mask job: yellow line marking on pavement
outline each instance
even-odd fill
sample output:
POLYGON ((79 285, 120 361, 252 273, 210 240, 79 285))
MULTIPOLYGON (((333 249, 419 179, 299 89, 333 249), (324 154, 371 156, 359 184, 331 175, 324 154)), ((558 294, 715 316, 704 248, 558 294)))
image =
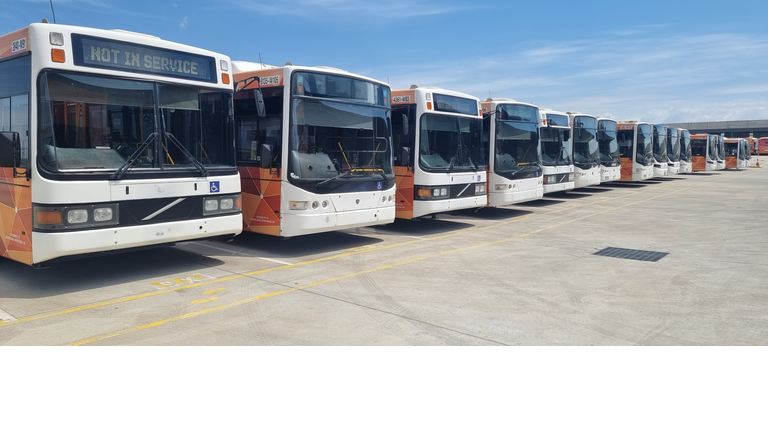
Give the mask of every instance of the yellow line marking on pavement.
POLYGON ((487 246, 504 243, 523 238, 592 217, 600 215, 661 197, 692 189, 698 186, 693 186, 677 190, 630 203, 573 219, 509 238, 494 241, 418 257, 361 271, 308 284, 250 298, 170 318, 115 332, 89 338, 68 344, 64 346, 80 346, 160 326, 166 324, 215 312, 273 297, 363 275, 405 265, 435 257, 447 255, 487 246))
POLYGON ((343 258, 359 254, 416 244, 427 241, 438 240, 496 228, 507 224, 520 222, 531 219, 610 201, 625 198, 655 190, 666 188, 672 186, 671 184, 652 189, 647 189, 625 194, 619 196, 581 204, 537 214, 528 215, 508 221, 501 222, 484 227, 474 227, 453 231, 444 235, 428 237, 421 240, 412 240, 374 248, 344 253, 308 261, 223 277, 206 280, 196 283, 120 298, 80 306, 17 319, 9 322, 0 321, 0 327, 30 322, 64 315, 151 297, 216 283, 220 283, 271 272, 343 258))

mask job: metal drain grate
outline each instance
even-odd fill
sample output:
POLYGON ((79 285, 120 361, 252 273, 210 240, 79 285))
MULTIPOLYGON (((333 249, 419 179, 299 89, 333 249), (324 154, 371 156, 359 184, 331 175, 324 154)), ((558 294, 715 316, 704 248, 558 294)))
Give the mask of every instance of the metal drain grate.
POLYGON ((660 260, 669 254, 669 253, 649 251, 628 249, 609 247, 594 253, 594 255, 642 261, 655 262, 660 260))

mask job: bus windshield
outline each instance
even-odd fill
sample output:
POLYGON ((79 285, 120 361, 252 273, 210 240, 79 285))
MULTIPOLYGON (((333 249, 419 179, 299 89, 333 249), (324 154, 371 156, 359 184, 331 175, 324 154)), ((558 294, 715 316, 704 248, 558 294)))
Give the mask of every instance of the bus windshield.
POLYGON ((130 169, 147 168, 182 171, 187 176, 190 170, 206 176, 207 169, 234 168, 232 93, 225 91, 219 91, 189 86, 88 75, 47 71, 42 73, 39 81, 40 107, 39 161, 47 170, 62 173, 73 171, 121 172, 130 169))
POLYGON ((599 160, 599 150, 598 146, 596 125, 593 118, 592 127, 579 126, 578 117, 573 128, 573 155, 574 165, 578 166, 583 169, 588 169, 596 166, 599 160))
POLYGON ((660 163, 664 163, 668 161, 667 157, 666 138, 666 131, 664 127, 660 126, 654 126, 653 133, 653 156, 656 162, 660 163))
POLYGON ((717 137, 715 136, 709 136, 708 151, 708 156, 710 160, 715 161, 717 158, 717 150, 716 145, 717 137))
POLYGON ((420 120, 419 159, 420 166, 426 170, 437 170, 458 171, 477 170, 479 166, 484 166, 483 148, 481 139, 482 125, 482 119, 434 114, 423 114, 420 120))
POLYGON ((691 161, 692 152, 690 135, 685 132, 683 132, 680 137, 680 159, 687 162, 691 161))
POLYGON ((680 159, 680 140, 677 133, 676 129, 668 128, 667 131, 667 156, 669 161, 674 162, 678 162, 680 159))
POLYGON ((521 171, 538 171, 542 164, 542 158, 537 123, 538 113, 535 108, 523 106, 509 106, 501 105, 498 110, 499 120, 496 125, 494 171, 501 175, 515 174, 521 171))
POLYGON ((725 143, 725 155, 728 156, 738 156, 739 152, 738 151, 739 145, 740 147, 740 142, 727 142, 729 143, 725 143))
POLYGON ((647 124, 637 124, 637 138, 636 161, 641 164, 648 166, 653 165, 653 144, 651 126, 647 124))
POLYGON ((610 121, 600 121, 597 136, 600 154, 600 160, 603 165, 611 166, 615 163, 620 163, 620 150, 618 144, 616 130, 616 122, 610 121))
POLYGON ((725 148, 724 141, 722 137, 718 137, 717 152, 717 157, 719 161, 724 161, 725 155, 725 148))
POLYGON ((573 165, 571 152, 570 139, 570 128, 541 127, 540 131, 541 135, 542 155, 543 165, 547 166, 568 165, 573 165))

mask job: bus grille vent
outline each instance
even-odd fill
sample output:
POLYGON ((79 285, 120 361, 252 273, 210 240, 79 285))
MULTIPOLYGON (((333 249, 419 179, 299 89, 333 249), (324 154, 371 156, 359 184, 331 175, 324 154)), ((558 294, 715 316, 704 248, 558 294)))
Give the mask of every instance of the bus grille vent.
POLYGON ((669 253, 619 248, 609 247, 594 253, 594 255, 609 257, 652 262, 656 262, 667 256, 669 253))

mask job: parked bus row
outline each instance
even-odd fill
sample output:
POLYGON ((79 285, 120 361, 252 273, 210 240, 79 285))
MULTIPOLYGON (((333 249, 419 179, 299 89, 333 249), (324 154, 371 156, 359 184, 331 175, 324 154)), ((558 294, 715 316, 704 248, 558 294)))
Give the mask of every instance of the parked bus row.
POLYGON ((749 141, 708 135, 690 135, 687 131, 638 121, 618 121, 573 111, 561 112, 509 99, 491 98, 484 100, 457 91, 421 86, 392 90, 387 83, 331 67, 274 66, 231 60, 228 56, 140 34, 44 23, 31 25, 0 38, 0 255, 32 266, 62 258, 206 238, 234 236, 244 231, 287 237, 389 223, 397 219, 415 219, 463 209, 504 206, 539 199, 546 194, 617 181, 639 181, 681 173, 748 166, 749 141))

